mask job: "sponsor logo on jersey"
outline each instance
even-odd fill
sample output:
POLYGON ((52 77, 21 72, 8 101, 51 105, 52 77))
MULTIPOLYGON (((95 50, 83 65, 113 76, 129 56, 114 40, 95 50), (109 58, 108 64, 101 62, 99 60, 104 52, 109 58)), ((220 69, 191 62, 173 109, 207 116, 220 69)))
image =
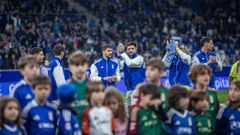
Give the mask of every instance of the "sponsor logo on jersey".
POLYGON ((192 134, 192 129, 188 127, 178 127, 177 130, 177 134, 192 134))
POLYGON ((230 127, 232 130, 236 130, 240 129, 240 121, 231 121, 230 123, 230 127))

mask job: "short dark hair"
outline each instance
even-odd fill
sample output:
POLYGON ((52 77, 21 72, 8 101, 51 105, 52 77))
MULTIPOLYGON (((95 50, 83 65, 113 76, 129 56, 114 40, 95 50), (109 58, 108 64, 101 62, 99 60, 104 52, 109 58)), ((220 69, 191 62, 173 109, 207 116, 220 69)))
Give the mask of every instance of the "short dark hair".
POLYGON ((17 118, 15 122, 13 123, 17 124, 18 127, 22 126, 21 125, 20 121, 21 115, 21 109, 19 103, 16 99, 8 97, 1 97, 0 102, 0 127, 3 128, 5 123, 7 122, 7 121, 4 116, 4 111, 6 107, 9 102, 15 102, 18 106, 18 111, 19 113, 17 118))
POLYGON ((144 84, 140 89, 140 94, 147 95, 152 95, 152 99, 160 99, 160 94, 158 86, 154 84, 148 83, 146 84, 144 84))
POLYGON ((137 48, 138 47, 136 43, 134 42, 128 42, 127 45, 127 47, 132 46, 132 45, 136 47, 137 48))
POLYGON ((43 51, 43 49, 39 47, 35 47, 30 50, 30 54, 35 55, 33 54, 37 54, 42 51, 43 51))
POLYGON ((213 42, 213 39, 209 37, 202 37, 200 40, 200 45, 203 46, 205 46, 203 45, 207 42, 210 42, 212 40, 213 42))
POLYGON ((169 91, 169 93, 168 102, 170 107, 175 108, 175 109, 179 107, 179 101, 181 98, 185 98, 190 97, 190 94, 187 90, 187 89, 179 85, 177 85, 173 86, 169 91))
POLYGON ((190 100, 191 98, 191 103, 196 104, 198 101, 209 100, 209 97, 207 92, 205 91, 191 91, 191 96, 190 100))
POLYGON ((65 49, 62 45, 58 44, 54 46, 53 50, 53 54, 58 56, 63 52, 64 52, 65 49))
POLYGON ((157 58, 153 58, 149 60, 148 60, 146 64, 146 67, 150 66, 154 68, 157 68, 159 71, 164 69, 165 67, 165 65, 161 59, 157 58))
POLYGON ((35 86, 42 85, 47 85, 51 86, 51 83, 48 77, 43 75, 39 76, 40 75, 35 75, 37 76, 34 76, 32 83, 32 87, 33 89, 37 87, 35 86))
POLYGON ((31 55, 27 55, 22 57, 18 60, 18 65, 19 69, 24 69, 26 65, 33 65, 37 64, 35 57, 31 55))
POLYGON ((88 59, 83 52, 79 51, 77 51, 73 52, 69 57, 68 60, 68 64, 71 65, 85 65, 83 64, 88 63, 88 59))
POLYGON ((109 48, 113 49, 112 48, 112 46, 110 45, 104 45, 101 47, 102 51, 104 51, 109 48))

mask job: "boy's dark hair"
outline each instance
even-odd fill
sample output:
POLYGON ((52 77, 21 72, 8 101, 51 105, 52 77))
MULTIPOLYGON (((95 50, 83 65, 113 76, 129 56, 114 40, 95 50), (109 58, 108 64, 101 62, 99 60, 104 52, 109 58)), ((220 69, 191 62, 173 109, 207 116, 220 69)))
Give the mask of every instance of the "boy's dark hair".
POLYGON ((204 46, 204 44, 211 41, 212 40, 214 40, 212 38, 208 37, 202 37, 200 40, 200 45, 203 46, 204 46))
POLYGON ((188 74, 189 79, 195 84, 196 84, 196 80, 198 75, 201 75, 207 73, 211 78, 212 72, 211 68, 208 68, 210 67, 204 64, 196 64, 192 66, 188 74))
POLYGON ((128 44, 127 42, 127 47, 132 46, 132 45, 136 47, 137 48, 138 47, 136 43, 134 42, 129 42, 128 44))
POLYGON ((90 98, 93 92, 95 92, 104 91, 104 87, 102 83, 102 82, 93 81, 89 81, 87 82, 86 93, 88 102, 90 103, 90 98))
POLYGON ((18 61, 18 65, 19 69, 24 69, 26 65, 37 65, 35 57, 31 55, 29 55, 21 57, 18 61))
POLYGON ((88 59, 83 52, 79 51, 77 51, 73 52, 69 57, 68 60, 68 64, 71 65, 85 65, 83 64, 88 63, 88 59))
POLYGON ((150 59, 148 62, 147 60, 146 67, 150 66, 154 68, 157 68, 160 72, 160 70, 164 70, 165 66, 162 60, 158 58, 154 58, 150 59))
POLYGON ((192 91, 191 94, 190 98, 191 102, 191 103, 195 104, 200 101, 207 100, 209 100, 209 97, 207 92, 205 91, 192 91))
POLYGON ((59 56, 63 51, 64 53, 64 47, 62 45, 58 44, 54 46, 53 50, 53 54, 57 56, 59 56))
POLYGON ((160 99, 160 94, 158 86, 154 84, 148 83, 149 84, 144 84, 140 89, 140 94, 147 95, 152 95, 152 99, 160 99))
POLYGON ((30 52, 32 55, 37 54, 42 51, 43 51, 43 49, 39 47, 35 47, 31 49, 30 52))
POLYGON ((179 102, 181 98, 185 98, 190 97, 190 95, 186 88, 183 87, 178 85, 176 85, 172 87, 169 91, 169 95, 168 100, 169 106, 176 109, 177 107, 178 109, 179 102))
POLYGON ((48 77, 46 76, 37 76, 39 75, 35 76, 34 77, 32 81, 32 86, 33 90, 37 87, 35 86, 42 85, 47 85, 51 86, 51 83, 48 77))
POLYGON ((101 47, 102 51, 104 51, 109 48, 113 49, 111 48, 114 48, 110 45, 104 45, 101 47))
POLYGON ((14 122, 19 128, 21 125, 20 121, 21 113, 20 106, 18 101, 16 99, 8 97, 1 97, 0 100, 0 127, 2 128, 5 126, 3 125, 7 123, 7 121, 4 116, 4 111, 6 107, 9 102, 13 102, 17 103, 18 107, 18 110, 19 114, 16 120, 16 122, 14 122))

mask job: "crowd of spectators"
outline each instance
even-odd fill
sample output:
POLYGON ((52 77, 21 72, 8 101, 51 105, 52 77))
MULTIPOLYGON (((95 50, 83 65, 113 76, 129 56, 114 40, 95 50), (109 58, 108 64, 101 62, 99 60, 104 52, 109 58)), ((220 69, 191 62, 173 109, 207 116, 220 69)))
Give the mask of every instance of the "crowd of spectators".
POLYGON ((71 52, 77 49, 83 50, 90 59, 90 64, 96 58, 101 56, 100 51, 101 45, 108 44, 115 46, 120 42, 125 43, 129 41, 134 41, 138 43, 140 52, 147 58, 159 56, 163 57, 165 49, 165 39, 172 35, 177 35, 183 37, 183 41, 188 47, 188 53, 193 54, 202 47, 199 46, 199 39, 204 35, 214 38, 215 50, 222 60, 224 66, 228 66, 239 59, 240 39, 240 1, 236 0, 184 0, 180 1, 174 0, 85 0, 74 0, 78 3, 85 7, 88 13, 93 14, 97 19, 97 21, 89 18, 84 13, 80 13, 76 10, 69 6, 68 2, 63 0, 43 0, 39 1, 29 0, 14 0, 10 1, 0 1, 0 69, 13 69, 17 68, 16 64, 19 57, 26 54, 30 48, 37 46, 44 48, 46 59, 51 58, 51 49, 56 44, 60 43, 66 46, 66 59, 71 52))

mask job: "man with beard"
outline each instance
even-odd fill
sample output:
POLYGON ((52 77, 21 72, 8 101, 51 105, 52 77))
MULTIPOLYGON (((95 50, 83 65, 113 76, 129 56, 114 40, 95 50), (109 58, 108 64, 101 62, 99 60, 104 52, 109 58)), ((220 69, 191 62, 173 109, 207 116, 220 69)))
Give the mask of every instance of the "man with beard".
POLYGON ((43 65, 44 56, 43 49, 39 47, 35 47, 33 48, 32 48, 30 52, 35 58, 38 65, 39 71, 39 75, 43 75, 48 76, 48 69, 44 66, 43 65))
POLYGON ((92 64, 90 69, 91 73, 90 75, 90 79, 94 81, 102 81, 105 87, 111 86, 115 86, 117 81, 118 82, 119 82, 121 78, 120 71, 118 63, 113 60, 112 59, 112 47, 109 45, 107 45, 102 47, 102 58, 101 58, 92 64))
POLYGON ((215 76, 214 72, 223 70, 222 69, 222 62, 217 58, 215 53, 213 51, 214 46, 213 41, 213 39, 209 37, 203 37, 202 39, 201 37, 200 43, 202 47, 194 56, 192 60, 192 64, 201 63, 208 65, 212 70, 213 73, 210 81, 209 86, 211 88, 215 88, 215 76))

